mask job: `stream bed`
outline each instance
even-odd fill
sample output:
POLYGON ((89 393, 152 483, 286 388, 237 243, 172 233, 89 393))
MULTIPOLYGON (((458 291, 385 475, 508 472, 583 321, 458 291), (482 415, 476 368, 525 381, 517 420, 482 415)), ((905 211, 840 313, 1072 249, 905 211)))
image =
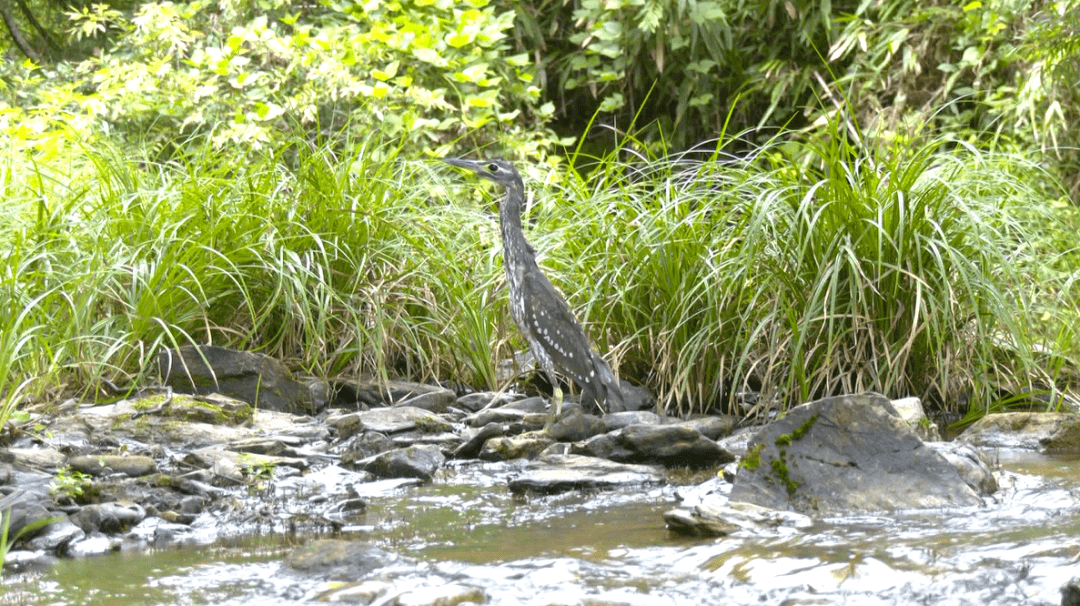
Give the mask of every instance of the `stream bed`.
POLYGON ((238 529, 235 536, 204 543, 193 537, 165 547, 127 546, 103 556, 63 560, 46 570, 5 575, 0 604, 125 606, 166 604, 281 605, 325 602, 376 605, 466 604, 521 605, 587 604, 594 605, 814 604, 1061 605, 1061 587, 1080 574, 1080 456, 1057 457, 1023 452, 998 452, 1000 489, 983 507, 823 518, 807 528, 713 538, 689 538, 665 529, 662 515, 695 487, 666 485, 597 493, 570 492, 552 496, 514 497, 505 484, 518 470, 513 463, 462 462, 449 465, 433 482, 424 485, 385 483, 365 498, 368 506, 333 530, 311 531, 274 524, 273 504, 279 493, 305 489, 289 479, 272 483, 243 506, 271 510, 266 519, 238 529), (307 543, 332 537, 355 540, 385 552, 385 559, 369 572, 347 580, 302 572, 286 563, 290 552, 307 543))

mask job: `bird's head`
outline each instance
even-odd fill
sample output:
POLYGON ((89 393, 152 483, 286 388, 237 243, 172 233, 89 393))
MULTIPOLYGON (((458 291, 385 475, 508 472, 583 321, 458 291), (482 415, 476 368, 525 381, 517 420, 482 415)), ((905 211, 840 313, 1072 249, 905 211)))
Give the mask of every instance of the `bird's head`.
POLYGON ((470 170, 480 177, 508 186, 520 181, 520 176, 511 162, 500 158, 496 158, 484 160, 475 160, 449 157, 441 159, 451 165, 470 170))

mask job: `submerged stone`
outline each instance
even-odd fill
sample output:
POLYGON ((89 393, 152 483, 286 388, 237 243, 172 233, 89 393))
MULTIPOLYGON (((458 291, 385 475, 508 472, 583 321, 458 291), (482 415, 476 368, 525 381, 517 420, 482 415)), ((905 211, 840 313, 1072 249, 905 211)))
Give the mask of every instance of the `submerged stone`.
POLYGON ((1080 453, 1080 414, 1064 413, 1042 413, 1014 412, 987 415, 977 421, 956 439, 957 441, 978 447, 991 448, 1006 448, 1032 450, 1050 454, 1073 454, 1080 453))
POLYGON ((548 455, 530 463, 521 475, 509 481, 510 490, 515 493, 532 492, 547 494, 576 490, 591 490, 660 483, 664 481, 666 476, 663 469, 657 466, 624 464, 596 458, 577 455, 548 455))

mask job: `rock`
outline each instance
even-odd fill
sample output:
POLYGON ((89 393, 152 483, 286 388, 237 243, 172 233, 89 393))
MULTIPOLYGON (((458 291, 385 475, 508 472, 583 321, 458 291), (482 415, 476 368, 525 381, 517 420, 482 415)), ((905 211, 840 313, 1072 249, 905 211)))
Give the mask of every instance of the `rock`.
POLYGON ((358 462, 355 466, 382 478, 418 478, 426 481, 432 479, 435 473, 445 461, 445 457, 437 446, 426 445, 395 449, 358 462))
POLYGON ((89 557, 102 555, 110 552, 119 550, 121 543, 120 538, 109 537, 101 533, 97 533, 80 540, 71 542, 66 551, 66 555, 73 558, 89 557))
POLYGON ((921 399, 916 396, 892 400, 893 406, 901 417, 915 432, 921 439, 927 442, 935 442, 941 440, 940 432, 936 424, 932 423, 926 415, 921 403, 921 399))
POLYGON ((954 466, 961 478, 978 494, 991 494, 997 491, 998 487, 997 481, 984 454, 977 450, 967 445, 955 442, 931 442, 926 445, 936 451, 954 466))
POLYGON ((376 409, 355 413, 358 419, 365 430, 388 434, 418 429, 431 433, 435 433, 452 431, 452 426, 426 410, 409 406, 376 409))
POLYGON ((705 467, 722 465, 735 459, 734 455, 720 447, 717 443, 703 436, 696 430, 684 425, 666 425, 662 426, 644 425, 630 425, 619 431, 616 440, 624 448, 632 454, 627 460, 631 462, 659 462, 669 466, 705 467))
POLYGON ((647 389, 643 387, 633 385, 625 381, 620 381, 620 385, 624 398, 624 405, 622 410, 608 410, 607 413, 616 413, 630 411, 638 411, 655 409, 656 405, 656 400, 654 395, 647 389))
POLYGON ((558 441, 567 442, 580 441, 605 432, 604 422, 597 416, 585 414, 581 405, 576 403, 570 403, 563 406, 562 414, 550 428, 549 436, 558 441))
POLYGON ((484 410, 468 416, 464 419, 464 423, 472 427, 481 427, 493 424, 506 424, 518 422, 522 422, 526 416, 533 413, 521 410, 504 407, 484 410))
POLYGON ((436 413, 445 413, 449 407, 455 403, 457 399, 456 395, 453 391, 442 388, 435 388, 427 386, 422 386, 429 389, 411 396, 402 399, 394 404, 394 406, 409 406, 426 410, 436 413))
POLYGON ((12 456, 12 463, 17 466, 46 471, 54 471, 63 464, 67 457, 57 449, 53 448, 11 448, 6 451, 12 456))
POLYGON ((67 514, 55 514, 59 520, 47 526, 36 536, 26 543, 30 549, 54 552, 62 551, 67 544, 84 539, 86 532, 70 521, 67 514))
POLYGON ((743 502, 731 502, 722 504, 703 504, 688 508, 677 508, 664 513, 663 517, 668 528, 679 533, 697 536, 724 536, 740 530, 745 530, 755 534, 775 534, 777 527, 806 528, 813 524, 812 519, 807 516, 791 512, 778 511, 743 502))
POLYGON ((480 588, 453 582, 430 586, 417 587, 406 591, 395 598, 394 602, 395 606, 453 606, 465 604, 484 604, 488 602, 488 598, 484 591, 480 588))
POLYGON ((487 440, 479 454, 479 459, 487 461, 501 461, 524 458, 529 459, 536 458, 546 448, 555 442, 552 438, 538 433, 530 433, 519 436, 509 437, 497 437, 487 440))
POLYGON ((970 506, 982 504, 982 500, 960 477, 955 468, 939 454, 925 445, 904 421, 897 416, 889 400, 876 393, 828 398, 795 407, 782 418, 761 429, 749 443, 749 450, 736 477, 730 500, 748 502, 774 509, 793 509, 800 512, 841 512, 970 506))
POLYGON ((513 402, 521 398, 520 396, 498 392, 476 392, 457 398, 456 405, 462 409, 474 413, 483 409, 502 406, 513 402))
POLYGON ((506 426, 499 423, 489 423, 477 431, 455 450, 453 454, 453 458, 460 459, 477 458, 479 455, 483 446, 489 439, 505 435, 506 431, 506 426))
POLYGON ((1061 591, 1062 597, 1061 606, 1080 606, 1080 577, 1074 577, 1061 587, 1061 591))
POLYGON ((163 350, 158 355, 159 371, 164 383, 179 393, 204 395, 218 393, 244 401, 257 408, 301 414, 313 414, 319 411, 317 400, 310 387, 295 380, 282 362, 259 353, 239 351, 210 345, 199 346, 185 345, 176 350, 163 350))
POLYGON ((728 415, 721 416, 707 416, 674 423, 674 425, 691 428, 707 438, 715 441, 727 436, 732 432, 737 422, 735 417, 728 415))
POLYGON ((20 488, 15 488, 11 493, 0 498, 0 512, 3 512, 4 521, 7 525, 7 536, 11 542, 22 533, 27 533, 22 538, 29 538, 42 531, 45 524, 55 516, 46 508, 41 496, 20 488))
POLYGON ((664 423, 664 417, 652 412, 644 411, 626 411, 622 412, 612 413, 605 414, 602 418, 605 425, 605 432, 609 432, 616 431, 630 425, 636 424, 647 425, 659 425, 664 423))
POLYGON ((260 468, 271 468, 279 466, 285 466, 303 470, 310 468, 310 463, 307 458, 291 457, 283 457, 234 452, 220 447, 211 446, 194 450, 186 455, 183 460, 189 465, 200 468, 215 470, 216 475, 221 475, 221 470, 229 468, 222 466, 221 460, 226 461, 236 468, 245 472, 260 468))
POLYGON ((619 462, 626 462, 634 460, 636 453, 623 444, 621 440, 621 430, 599 435, 584 441, 575 443, 570 446, 569 453, 571 454, 594 457, 619 462))
POLYGON ((323 539, 313 541, 293 551, 286 557, 286 564, 295 570, 337 581, 355 581, 377 569, 401 560, 400 556, 382 550, 360 542, 337 539, 323 539))
POLYGON ((1080 415, 1069 413, 1040 413, 1014 412, 987 415, 977 421, 956 439, 957 441, 978 447, 1034 450, 1049 454, 1073 454, 1080 453, 1080 415))
POLYGON ((550 494, 574 490, 587 490, 608 489, 618 487, 662 483, 667 475, 662 468, 655 466, 622 464, 596 458, 576 455, 543 456, 529 463, 519 477, 510 480, 509 487, 513 493, 534 492, 544 494, 550 494))
POLYGON ((393 449, 394 445, 393 441, 382 433, 373 432, 367 432, 349 442, 342 454, 342 465, 353 466, 356 462, 393 449))
POLYGON ((118 473, 131 477, 139 477, 158 472, 155 462, 152 458, 145 456, 93 455, 84 455, 71 458, 68 463, 75 470, 97 477, 118 473))
POLYGON ((138 524, 127 533, 126 538, 147 543, 172 542, 191 536, 194 532, 189 525, 170 522, 158 517, 148 517, 138 524))
POLYGON ((72 523, 80 527, 88 536, 97 533, 114 533, 125 532, 140 523, 146 516, 144 508, 134 503, 104 503, 84 506, 80 511, 71 518, 72 523))

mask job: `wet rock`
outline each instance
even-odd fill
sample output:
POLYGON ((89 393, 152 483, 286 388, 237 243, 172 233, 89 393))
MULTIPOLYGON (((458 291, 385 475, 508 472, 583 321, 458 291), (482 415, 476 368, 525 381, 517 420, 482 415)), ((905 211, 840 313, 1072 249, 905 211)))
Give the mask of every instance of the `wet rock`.
MULTIPOLYGON (((54 448, 11 448, 6 451, 11 457, 11 464, 21 467, 42 470, 54 471, 63 464, 67 457, 61 452, 54 448)), ((4 483, 1 479, 0 483, 4 483)))
POLYGON ((391 436, 391 441, 394 446, 399 448, 417 445, 434 445, 439 446, 448 452, 452 452, 461 444, 463 440, 460 435, 454 432, 444 432, 434 433, 416 430, 396 433, 391 436))
POLYGON ((311 388, 295 380, 282 362, 259 353, 239 351, 215 346, 197 346, 187 345, 175 350, 164 350, 158 354, 159 373, 165 383, 178 393, 201 394, 219 393, 244 401, 258 408, 301 414, 315 414, 320 407, 311 388))
POLYGON ((1049 454, 1073 454, 1080 453, 1080 415, 1068 413, 1038 413, 1014 412, 987 415, 976 422, 956 439, 957 441, 977 447, 1033 450, 1049 454))
POLYGON ((452 390, 441 388, 429 388, 429 386, 422 386, 430 389, 405 398, 394 404, 394 406, 408 406, 430 411, 436 413, 445 413, 457 400, 456 394, 452 390))
POLYGON ((453 457, 459 459, 474 458, 478 457, 484 444, 491 438, 502 437, 506 432, 506 426, 499 423, 489 423, 474 433, 462 444, 454 451, 453 457))
POLYGON ((397 596, 394 603, 398 606, 456 606, 460 604, 485 604, 488 600, 487 596, 481 588, 467 585, 456 582, 450 582, 437 585, 420 587, 409 590, 397 596))
POLYGON ((369 472, 380 478, 418 478, 424 480, 430 480, 445 461, 445 457, 437 446, 424 445, 405 448, 395 449, 356 463, 358 468, 369 472))
POLYGON ((125 532, 140 523, 146 516, 145 509, 139 505, 132 503, 104 503, 84 506, 78 513, 71 517, 71 521, 89 535, 96 533, 116 533, 125 532))
POLYGON ((927 442, 935 442, 941 440, 940 432, 936 424, 932 423, 926 415, 921 403, 921 399, 916 396, 892 400, 893 406, 901 417, 915 432, 921 439, 927 442))
POLYGON ((353 581, 366 575, 377 569, 401 560, 400 556, 382 550, 360 542, 335 539, 327 539, 313 541, 291 552, 286 559, 286 565, 297 571, 339 581, 353 581))
POLYGON ((39 534, 27 542, 27 547, 34 550, 43 550, 51 552, 61 552, 67 544, 84 539, 86 532, 70 521, 66 514, 60 513, 55 515, 59 520, 43 528, 39 534))
POLYGON ((376 409, 355 413, 361 424, 365 430, 383 433, 389 435, 394 433, 419 429, 431 433, 452 431, 452 426, 428 411, 410 406, 376 409))
POLYGON ((456 400, 456 405, 462 409, 474 413, 486 408, 499 407, 513 402, 521 398, 517 395, 497 392, 475 392, 461 397, 456 400))
POLYGON ((520 476, 510 480, 509 485, 511 491, 515 493, 532 492, 547 494, 557 493, 572 490, 594 490, 636 485, 655 484, 663 482, 665 478, 665 470, 656 466, 623 464, 601 459, 576 455, 543 456, 528 464, 520 476))
POLYGON ((683 425, 631 425, 620 430, 615 438, 621 447, 632 454, 625 460, 632 462, 657 462, 670 466, 708 467, 722 465, 735 459, 734 455, 722 448, 715 442, 703 436, 693 428, 683 425))
POLYGON ((643 425, 659 425, 664 423, 664 418, 655 413, 647 411, 626 411, 622 412, 612 413, 605 414, 602 418, 605 425, 605 432, 609 432, 616 431, 630 425, 638 424, 643 425))
POLYGON ((1061 602, 1061 606, 1080 606, 1080 577, 1074 577, 1067 582, 1061 589, 1062 598, 1061 602))
POLYGON ((212 446, 195 450, 187 454, 184 458, 184 462, 195 467, 214 470, 215 475, 235 477, 225 471, 233 468, 244 471, 256 470, 260 468, 271 469, 278 466, 286 466, 301 470, 310 468, 310 463, 306 458, 292 457, 283 457, 246 453, 239 453, 219 447, 212 446))
POLYGON ((594 457, 619 462, 628 462, 635 459, 635 452, 629 449, 621 440, 621 430, 602 434, 581 442, 573 443, 568 450, 570 454, 594 457))
POLYGON ((29 527, 39 526, 38 530, 32 531, 26 530, 27 534, 24 538, 29 538, 42 531, 40 526, 53 517, 53 515, 46 507, 41 496, 29 491, 16 487, 11 493, 0 498, 0 510, 4 515, 3 522, 8 525, 7 532, 8 537, 15 537, 29 527))
POLYGON ((482 427, 493 424, 506 424, 518 422, 522 422, 527 414, 533 414, 526 411, 508 408, 501 408, 489 409, 467 416, 463 422, 472 427, 482 427))
POLYGON ((939 454, 925 445, 904 421, 897 416, 889 400, 876 393, 823 399, 793 408, 782 418, 761 429, 749 443, 749 451, 736 477, 730 500, 757 504, 774 509, 793 509, 800 512, 843 512, 966 506, 981 505, 981 499, 960 477, 955 468, 939 454))
POLYGON ((550 428, 549 433, 550 437, 558 441, 565 442, 580 441, 605 432, 605 424, 599 417, 589 414, 585 414, 580 404, 573 403, 564 405, 562 414, 559 418, 550 428))
POLYGON ((97 477, 118 473, 131 477, 139 477, 158 472, 155 461, 151 457, 143 456, 95 455, 84 455, 71 458, 68 463, 72 469, 97 477))
POLYGON ((531 433, 518 436, 493 438, 486 441, 479 455, 480 459, 487 461, 503 461, 523 458, 528 459, 536 458, 544 449, 554 443, 554 439, 539 433, 531 433))
POLYGON ((353 466, 359 461, 393 449, 395 444, 389 437, 377 432, 367 432, 350 441, 346 446, 342 455, 341 464, 348 466, 353 466))
POLYGON ((138 524, 127 533, 126 538, 151 544, 163 542, 173 542, 193 535, 193 530, 189 525, 170 522, 158 517, 148 517, 138 524))
POLYGON ((729 435, 733 430, 737 422, 735 417, 728 415, 720 416, 707 416, 674 423, 674 425, 691 428, 707 438, 715 441, 729 435))
POLYGON ((964 444, 953 442, 932 442, 926 444, 941 455, 954 466, 962 479, 978 494, 991 494, 997 491, 998 487, 997 481, 984 454, 976 449, 964 444))
MULTIPOLYGON (((95 438, 93 443, 100 443, 105 437, 131 439, 146 443, 159 444, 179 443, 188 446, 220 445, 258 436, 258 432, 253 428, 185 420, 171 417, 169 411, 189 406, 206 406, 208 402, 197 402, 190 396, 174 394, 172 406, 152 414, 141 414, 144 410, 140 401, 126 400, 109 405, 97 406, 83 410, 75 417, 55 420, 54 428, 59 432, 83 430, 95 438)), ((249 410, 248 404, 241 404, 249 410)))
POLYGON ((778 527, 801 528, 808 528, 814 523, 808 516, 786 511, 778 511, 743 502, 729 502, 720 504, 702 504, 688 508, 678 508, 665 512, 663 517, 668 528, 679 533, 697 536, 724 536, 742 530, 755 534, 774 534, 778 527))
POLYGON ((96 533, 81 540, 71 542, 68 546, 65 555, 74 558, 97 556, 114 551, 119 550, 122 541, 118 538, 114 537, 110 537, 100 533, 96 533))
POLYGON ((643 387, 634 385, 624 381, 620 381, 620 385, 624 398, 624 403, 623 410, 608 410, 607 413, 616 413, 630 411, 638 411, 655 409, 656 405, 656 400, 654 395, 647 389, 643 387))

